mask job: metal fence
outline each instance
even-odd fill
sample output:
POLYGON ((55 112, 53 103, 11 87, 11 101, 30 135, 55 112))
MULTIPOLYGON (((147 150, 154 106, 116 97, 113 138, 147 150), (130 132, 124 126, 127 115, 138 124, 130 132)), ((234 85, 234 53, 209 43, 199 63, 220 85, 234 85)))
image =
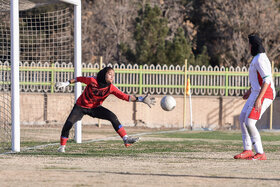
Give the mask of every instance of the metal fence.
MULTIPOLYGON (((185 66, 149 65, 143 65, 107 64, 115 69, 115 85, 121 90, 129 94, 143 94, 147 93, 156 94, 160 94, 183 95, 185 87, 185 66)), ((248 69, 245 67, 223 67, 188 66, 186 73, 191 83, 191 91, 193 95, 218 96, 241 96, 245 90, 249 88, 248 69)), ((59 90, 54 86, 56 82, 66 81, 74 77, 74 70, 73 63, 50 63, 20 62, 20 88, 21 92, 50 92, 48 93, 65 92, 70 93, 74 91, 74 87, 70 86, 65 90, 59 90)), ((10 71, 10 62, 0 62, 0 91, 6 91, 10 90, 10 84, 11 80, 10 71)), ((95 76, 100 68, 99 63, 91 64, 82 63, 82 76, 95 76)), ((275 68, 273 73, 275 85, 277 92, 277 96, 279 96, 280 84, 280 76, 279 69, 275 68)), ((104 63, 101 67, 105 67, 104 63)))

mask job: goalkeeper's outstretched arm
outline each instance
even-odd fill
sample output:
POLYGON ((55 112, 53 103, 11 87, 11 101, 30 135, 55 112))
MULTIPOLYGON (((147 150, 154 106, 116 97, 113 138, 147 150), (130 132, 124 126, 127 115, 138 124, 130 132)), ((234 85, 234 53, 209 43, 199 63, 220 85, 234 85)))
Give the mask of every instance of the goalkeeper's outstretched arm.
POLYGON ((68 81, 71 85, 72 84, 78 81, 75 80, 77 79, 72 79, 68 81))
MULTIPOLYGON (((146 104, 151 108, 151 105, 155 105, 156 102, 154 97, 150 97, 150 94, 148 94, 145 96, 133 97, 136 99, 134 101, 138 102, 142 102, 146 104)), ((133 101, 132 99, 131 101, 133 101)))
POLYGON ((76 82, 76 79, 71 79, 71 80, 64 82, 57 82, 55 85, 56 87, 64 89, 71 84, 76 82))

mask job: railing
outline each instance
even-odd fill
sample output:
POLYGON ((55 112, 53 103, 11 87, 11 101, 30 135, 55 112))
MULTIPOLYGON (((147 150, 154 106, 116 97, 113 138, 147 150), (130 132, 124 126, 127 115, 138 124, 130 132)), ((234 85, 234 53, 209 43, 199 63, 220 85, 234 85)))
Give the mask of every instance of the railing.
MULTIPOLYGON (((133 94, 143 94, 147 93, 156 94, 184 95, 184 82, 185 66, 147 65, 128 65, 108 64, 115 69, 115 85, 126 93, 133 94)), ((193 95, 236 96, 242 95, 245 90, 249 88, 248 71, 247 67, 232 67, 228 68, 222 67, 189 66, 188 68, 187 75, 191 82, 191 91, 193 95)), ((62 92, 66 92, 70 93, 74 91, 73 85, 69 87, 63 91, 58 89, 54 86, 56 82, 66 81, 74 77, 74 68, 72 63, 37 63, 26 63, 20 63, 20 88, 22 92, 47 92, 51 93, 62 92)), ((10 90, 10 67, 9 62, 0 62, 0 66, 1 70, 0 75, 0 91, 6 91, 10 90)), ((94 64, 87 64, 83 63, 82 68, 82 76, 95 76, 100 68, 98 63, 94 64)), ((274 67, 274 71, 273 75, 276 89, 279 93, 280 78, 280 74, 278 69, 274 67)), ((104 63, 101 67, 105 67, 104 63)))

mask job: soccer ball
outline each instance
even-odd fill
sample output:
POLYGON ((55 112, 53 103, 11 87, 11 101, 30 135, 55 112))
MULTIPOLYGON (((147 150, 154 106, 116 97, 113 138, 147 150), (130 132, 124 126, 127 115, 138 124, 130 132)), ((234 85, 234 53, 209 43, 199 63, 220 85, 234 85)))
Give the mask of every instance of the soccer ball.
POLYGON ((164 96, 161 100, 161 105, 162 109, 166 111, 170 111, 174 109, 176 105, 176 101, 172 96, 168 95, 169 96, 164 96))

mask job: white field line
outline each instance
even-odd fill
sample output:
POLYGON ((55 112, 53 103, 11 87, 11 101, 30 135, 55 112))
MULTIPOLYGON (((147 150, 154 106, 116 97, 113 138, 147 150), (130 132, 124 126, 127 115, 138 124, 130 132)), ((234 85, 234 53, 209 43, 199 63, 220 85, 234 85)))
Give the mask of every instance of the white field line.
MULTIPOLYGON (((163 131, 146 132, 134 134, 131 135, 133 136, 140 136, 156 134, 175 133, 174 132, 186 131, 186 129, 177 129, 179 130, 163 131)), ((35 146, 32 147, 22 148, 21 151, 24 151, 37 149, 44 148, 49 146, 60 145, 60 143, 50 143, 52 144, 47 144, 35 146)), ((81 142, 83 143, 88 143, 104 141, 113 140, 119 138, 119 136, 113 136, 111 137, 104 138, 98 139, 94 139, 81 142)), ((0 155, 13 154, 18 152, 8 151, 10 152, 0 153, 0 155)))

